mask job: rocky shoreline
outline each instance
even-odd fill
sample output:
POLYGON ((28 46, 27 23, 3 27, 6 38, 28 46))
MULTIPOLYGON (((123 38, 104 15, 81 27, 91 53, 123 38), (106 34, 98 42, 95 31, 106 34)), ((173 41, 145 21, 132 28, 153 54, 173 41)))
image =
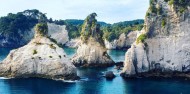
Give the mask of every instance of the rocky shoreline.
POLYGON ((133 79, 144 78, 159 79, 181 79, 190 80, 190 72, 181 72, 177 71, 175 72, 148 72, 140 73, 137 75, 127 75, 123 73, 122 73, 119 75, 125 79, 133 79))

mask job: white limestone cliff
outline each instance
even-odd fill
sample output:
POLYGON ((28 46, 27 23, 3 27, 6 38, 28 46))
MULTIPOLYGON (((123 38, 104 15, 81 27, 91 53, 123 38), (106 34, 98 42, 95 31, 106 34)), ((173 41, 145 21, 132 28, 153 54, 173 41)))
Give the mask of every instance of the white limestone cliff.
POLYGON ((56 40, 57 43, 63 45, 67 42, 69 41, 68 31, 66 29, 66 25, 57 25, 52 23, 48 23, 48 31, 49 29, 48 34, 52 39, 56 40))
POLYGON ((96 67, 100 66, 102 67, 106 67, 110 66, 114 64, 114 62, 107 53, 107 51, 104 44, 102 37, 103 32, 100 31, 100 25, 97 24, 97 20, 94 18, 97 16, 96 13, 92 13, 86 18, 84 23, 80 39, 81 41, 80 45, 78 47, 77 52, 72 59, 72 61, 75 66, 84 67, 96 67))
POLYGON ((188 5, 186 10, 182 13, 181 14, 178 10, 179 6, 171 5, 170 5, 166 2, 163 0, 158 0, 152 3, 157 7, 162 7, 162 14, 160 15, 154 13, 150 13, 149 16, 146 17, 145 22, 145 30, 140 34, 146 34, 148 38, 143 41, 145 42, 139 43, 138 44, 138 39, 134 42, 132 46, 127 52, 125 58, 125 62, 124 66, 125 66, 121 73, 122 76, 127 77, 137 76, 141 75, 145 76, 149 75, 150 76, 155 76, 155 75, 159 76, 164 74, 163 73, 170 73, 170 77, 172 75, 177 75, 173 72, 188 72, 190 69, 190 62, 189 64, 190 58, 190 36, 190 9, 189 5, 188 5), (158 72, 159 70, 162 74, 154 74, 158 72))
POLYGON ((61 48, 56 44, 53 42, 48 38, 47 37, 47 33, 43 33, 44 35, 39 34, 39 32, 36 32, 35 37, 26 45, 17 49, 11 51, 7 57, 0 63, 0 76, 8 77, 12 78, 33 77, 39 77, 51 79, 56 79, 73 80, 77 78, 77 72, 75 67, 71 62, 62 48, 61 48))

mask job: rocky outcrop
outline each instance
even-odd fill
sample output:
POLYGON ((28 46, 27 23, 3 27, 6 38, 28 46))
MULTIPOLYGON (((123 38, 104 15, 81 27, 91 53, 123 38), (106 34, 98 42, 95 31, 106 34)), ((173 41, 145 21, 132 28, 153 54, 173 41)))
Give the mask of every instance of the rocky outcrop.
POLYGON ((129 32, 126 36, 123 32, 119 37, 119 39, 115 40, 111 42, 110 42, 106 40, 104 40, 105 45, 107 49, 119 49, 130 48, 133 43, 133 41, 134 43, 137 37, 137 33, 140 31, 133 31, 129 32))
MULTIPOLYGON (((34 28, 29 29, 31 30, 25 31, 18 31, 19 36, 22 36, 22 38, 17 37, 13 38, 8 35, 6 36, 0 34, 0 47, 19 47, 25 45, 29 42, 31 41, 31 40, 34 36, 34 28)), ((58 44, 62 44, 62 45, 66 43, 67 42, 69 38, 68 37, 68 33, 66 29, 66 27, 64 24, 63 26, 54 24, 52 23, 48 23, 48 28, 49 30, 48 35, 53 39, 56 41, 57 41, 58 44)))
POLYGON ((190 57, 190 48, 190 42, 189 44, 190 38, 190 11, 189 2, 186 2, 187 6, 182 6, 178 5, 175 3, 171 5, 163 0, 159 0, 155 1, 153 0, 147 13, 147 15, 145 21, 145 29, 142 33, 137 39, 135 43, 133 43, 132 47, 128 50, 125 57, 125 61, 124 68, 121 74, 122 76, 127 77, 146 76, 150 77, 155 76, 161 77, 160 76, 164 77, 183 76, 190 77, 187 75, 181 75, 181 73, 190 71, 190 63, 189 65, 190 57), (182 7, 184 7, 185 10, 182 12, 178 10, 182 7), (155 8, 153 12, 152 8, 155 8), (154 11, 157 10, 157 12, 154 11))
POLYGON ((82 42, 78 47, 77 52, 74 56, 72 60, 73 62, 76 66, 85 67, 89 67, 93 66, 93 67, 97 66, 101 66, 106 67, 114 64, 114 62, 107 53, 107 51, 104 44, 102 37, 102 33, 103 34, 100 30, 100 25, 97 24, 97 20, 95 19, 96 15, 97 14, 93 13, 86 18, 84 23, 81 35, 81 42, 82 42))
POLYGON ((8 77, 12 78, 13 77, 17 78, 26 77, 39 77, 53 79, 57 79, 72 80, 77 79, 77 72, 75 67, 71 62, 67 56, 63 49, 58 46, 48 38, 47 37, 47 30, 41 29, 45 27, 44 26, 43 24, 41 25, 37 24, 37 28, 42 28, 40 29, 36 29, 36 31, 35 38, 31 40, 28 44, 22 47, 11 51, 7 57, 0 63, 0 76, 8 77))
MULTIPOLYGON (((135 41, 137 37, 137 33, 141 32, 139 31, 131 31, 130 33, 126 35, 123 33, 120 35, 119 39, 113 40, 115 41, 109 42, 108 40, 104 40, 104 42, 106 49, 123 49, 127 48, 126 49, 131 47, 131 46, 135 41)), ((82 41, 81 42, 80 38, 75 38, 77 39, 72 39, 69 41, 65 43, 65 46, 73 48, 77 48, 80 44, 82 41)))

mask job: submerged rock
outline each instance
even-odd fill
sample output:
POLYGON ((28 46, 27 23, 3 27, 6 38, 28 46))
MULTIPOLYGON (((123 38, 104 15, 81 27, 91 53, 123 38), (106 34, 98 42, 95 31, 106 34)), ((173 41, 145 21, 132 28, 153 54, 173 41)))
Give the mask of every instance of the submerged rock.
POLYGON ((122 72, 122 76, 126 77, 141 76, 149 76, 147 77, 156 76, 168 77, 177 76, 175 72, 178 72, 178 76, 184 72, 189 72, 190 68, 190 63, 189 65, 190 57, 190 36, 190 6, 189 8, 190 3, 188 2, 184 3, 187 5, 180 6, 182 5, 177 5, 177 3, 170 5, 166 2, 163 0, 156 0, 158 1, 153 1, 151 4, 151 8, 155 8, 158 12, 151 11, 151 9, 147 10, 147 15, 145 21, 145 25, 144 29, 141 34, 137 39, 135 43, 133 43, 132 47, 128 50, 125 56, 125 61, 124 68, 122 72), (184 7, 184 11, 180 11, 178 10, 184 7))
POLYGON ((114 71, 109 71, 105 73, 105 77, 108 79, 112 79, 116 77, 115 76, 113 72, 114 71))
POLYGON ((124 62, 116 62, 115 65, 115 69, 119 70, 123 70, 121 69, 125 66, 123 66, 124 62))
POLYGON ((110 66, 114 64, 114 62, 107 53, 107 51, 104 44, 102 37, 103 33, 104 32, 100 31, 100 25, 97 24, 97 20, 95 19, 96 15, 95 13, 91 13, 86 19, 83 25, 83 26, 81 34, 81 42, 79 46, 78 47, 77 52, 74 56, 72 60, 73 64, 77 66, 84 67, 99 67, 97 66, 105 67, 110 66))
POLYGON ((22 47, 11 51, 7 57, 0 63, 0 76, 9 77, 21 78, 22 77, 39 77, 53 79, 58 79, 71 80, 78 79, 77 74, 76 68, 75 67, 71 62, 65 53, 63 49, 53 42, 48 38, 47 37, 48 32, 46 24, 37 24, 35 38, 31 40, 28 44, 22 47))

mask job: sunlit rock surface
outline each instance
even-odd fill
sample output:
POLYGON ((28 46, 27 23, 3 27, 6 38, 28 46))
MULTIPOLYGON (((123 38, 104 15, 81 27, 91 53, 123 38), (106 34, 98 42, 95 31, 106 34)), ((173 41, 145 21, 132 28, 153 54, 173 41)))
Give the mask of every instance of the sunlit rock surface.
POLYGON ((110 42, 106 40, 104 40, 105 45, 107 49, 117 49, 130 48, 133 43, 133 41, 134 43, 137 37, 137 33, 140 31, 132 31, 126 35, 123 33, 118 37, 120 38, 115 40, 111 42, 110 42))
POLYGON ((97 66, 105 67, 110 66, 114 64, 114 62, 107 53, 107 51, 104 44, 102 37, 103 32, 101 31, 100 30, 100 25, 97 24, 97 20, 95 19, 96 15, 97 14, 93 13, 86 18, 84 24, 83 23, 83 28, 81 36, 81 40, 82 42, 78 47, 77 52, 72 59, 73 64, 80 67, 99 67, 97 66))
POLYGON ((41 34, 40 35, 38 31, 35 35, 35 37, 26 45, 17 49, 11 51, 7 57, 0 63, 0 76, 8 77, 12 78, 13 77, 19 78, 26 77, 39 77, 53 79, 57 79, 72 80, 77 79, 77 74, 75 66, 73 65, 62 48, 61 48, 56 44, 53 42, 48 38, 47 37, 47 33, 44 33, 44 35, 41 34))
MULTIPOLYGON (((179 6, 173 5, 168 5, 168 3, 163 0, 157 0, 157 2, 153 2, 152 6, 153 5, 157 7, 162 7, 162 14, 160 14, 150 13, 149 16, 146 16, 145 23, 145 30, 141 34, 145 34, 149 37, 142 43, 137 43, 137 39, 133 44, 131 48, 127 51, 125 58, 125 62, 124 66, 125 66, 121 74, 125 77, 142 76, 162 76, 166 77, 177 76, 181 76, 190 77, 188 74, 183 74, 183 72, 189 72, 190 68, 190 62, 189 64, 190 58, 190 36, 190 7, 188 6, 186 7, 188 8, 183 11, 185 12, 179 12, 179 6)), ((190 5, 188 1, 187 3, 190 5)), ((150 11, 149 9, 148 12, 150 11)))

